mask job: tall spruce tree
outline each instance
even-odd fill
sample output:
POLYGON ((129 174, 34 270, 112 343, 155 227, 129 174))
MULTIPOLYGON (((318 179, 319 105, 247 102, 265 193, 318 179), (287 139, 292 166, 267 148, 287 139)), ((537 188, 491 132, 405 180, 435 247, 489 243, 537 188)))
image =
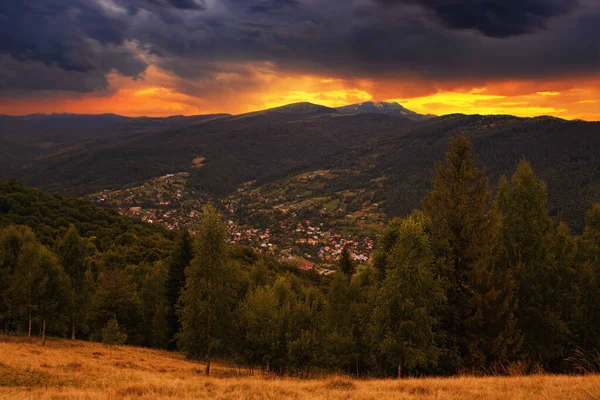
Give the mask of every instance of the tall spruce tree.
POLYGON ((576 265, 578 280, 578 289, 579 293, 578 304, 579 311, 576 318, 571 324, 571 330, 575 336, 575 342, 587 353, 592 354, 600 348, 600 330, 596 327, 600 326, 600 204, 594 204, 592 209, 586 215, 584 232, 577 246, 576 265))
MULTIPOLYGON (((552 245, 552 236, 556 234, 546 208, 547 192, 545 183, 536 176, 529 163, 523 159, 518 166, 510 181, 502 178, 498 190, 497 201, 502 221, 500 233, 501 247, 501 263, 512 271, 514 277, 516 301, 518 306, 515 310, 517 326, 523 337, 522 356, 534 363, 545 363, 561 355, 568 335, 567 325, 563 315, 563 302, 567 300, 564 296, 569 290, 567 286, 569 264, 566 259, 567 255, 561 256, 559 248, 552 245)), ((557 247, 562 242, 557 236, 557 247)))
POLYGON ((436 262, 429 235, 426 231, 426 222, 422 213, 416 212, 403 221, 398 232, 397 242, 388 258, 387 273, 378 292, 370 332, 373 347, 377 357, 383 365, 384 370, 396 369, 398 378, 405 372, 409 373, 436 365, 440 354, 435 334, 440 308, 446 300, 443 285, 436 266, 436 262))
POLYGON ((186 284, 180 300, 179 317, 181 325, 181 330, 178 336, 181 349, 185 352, 188 357, 197 359, 203 357, 206 365, 205 373, 209 376, 212 357, 222 346, 227 339, 228 328, 231 321, 232 303, 234 294, 233 279, 227 257, 227 227, 220 217, 216 209, 211 205, 204 206, 200 227, 196 236, 194 258, 186 270, 186 284))
POLYGON ((425 212, 430 218, 435 241, 442 244, 443 255, 449 262, 449 270, 446 275, 449 285, 447 290, 448 310, 444 323, 449 334, 448 347, 456 349, 455 368, 468 367, 482 367, 486 361, 488 351, 501 333, 488 329, 489 321, 497 321, 500 317, 489 314, 497 307, 490 307, 489 304, 499 302, 499 295, 494 287, 493 257, 498 218, 492 206, 488 183, 484 170, 477 167, 471 143, 465 136, 451 138, 445 162, 436 164, 433 180, 433 189, 428 192, 423 202, 425 212))
POLYGON ((71 292, 70 300, 71 328, 71 340, 75 340, 77 331, 82 329, 86 324, 91 303, 92 291, 91 271, 87 262, 87 247, 85 242, 79 235, 74 225, 70 225, 66 233, 58 245, 58 252, 60 261, 65 271, 69 277, 71 292))
POLYGON ((177 314, 177 306, 185 284, 185 270, 190 264, 193 258, 193 242, 191 236, 187 230, 182 230, 178 235, 177 241, 168 266, 166 286, 166 295, 168 304, 167 319, 168 330, 167 334, 169 342, 168 348, 173 350, 176 346, 176 336, 181 328, 177 314))
POLYGON ((344 274, 347 280, 348 287, 355 272, 355 264, 353 260, 347 245, 343 247, 338 263, 339 270, 344 274))

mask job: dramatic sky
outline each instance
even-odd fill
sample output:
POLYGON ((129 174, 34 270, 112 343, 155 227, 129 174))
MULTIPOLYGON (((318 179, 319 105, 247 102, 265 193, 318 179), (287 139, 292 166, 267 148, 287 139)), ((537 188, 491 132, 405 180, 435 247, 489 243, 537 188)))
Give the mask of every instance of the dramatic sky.
POLYGON ((176 114, 239 113, 305 100, 333 107, 363 101, 395 100, 416 111, 441 115, 454 112, 490 114, 500 113, 528 116, 546 114, 572 119, 600 120, 600 0, 0 0, 0 114, 18 114, 60 112, 163 116, 176 114))

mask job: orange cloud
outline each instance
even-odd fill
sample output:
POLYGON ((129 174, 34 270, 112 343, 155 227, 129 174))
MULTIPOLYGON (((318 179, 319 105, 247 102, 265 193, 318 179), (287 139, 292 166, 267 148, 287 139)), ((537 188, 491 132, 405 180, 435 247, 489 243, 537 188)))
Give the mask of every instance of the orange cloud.
POLYGON ((67 93, 53 94, 47 98, 28 98, 0 100, 0 113, 17 114, 60 112, 79 113, 114 113, 131 116, 165 116, 179 114, 188 115, 226 112, 236 114, 297 102, 306 101, 333 107, 372 100, 394 100, 417 112, 441 115, 452 113, 481 114, 508 114, 522 116, 551 115, 568 119, 600 120, 600 76, 586 78, 549 81, 505 81, 481 83, 457 82, 422 82, 415 80, 340 79, 328 76, 316 76, 298 73, 283 75, 267 62, 230 68, 233 72, 220 72, 209 78, 188 80, 169 74, 152 65, 140 79, 132 80, 113 73, 109 78, 110 88, 102 93, 74 95, 67 93))

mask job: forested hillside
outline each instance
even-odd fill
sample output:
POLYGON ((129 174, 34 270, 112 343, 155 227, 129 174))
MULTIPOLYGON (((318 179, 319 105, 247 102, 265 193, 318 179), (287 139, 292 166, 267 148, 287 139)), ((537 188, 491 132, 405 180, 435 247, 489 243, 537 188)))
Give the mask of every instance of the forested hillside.
POLYGON ((203 361, 207 375, 215 357, 272 373, 306 376, 316 369, 372 376, 410 376, 426 374, 453 374, 465 371, 502 373, 551 371, 556 372, 581 372, 598 368, 600 297, 600 203, 587 209, 583 234, 574 234, 560 218, 552 217, 548 209, 548 188, 526 159, 514 164, 508 177, 499 180, 494 194, 483 165, 474 155, 472 143, 464 135, 451 139, 445 156, 435 167, 430 189, 422 200, 423 208, 389 222, 379 236, 373 261, 359 267, 351 258, 347 247, 341 252, 334 276, 320 276, 260 255, 251 249, 227 243, 227 224, 212 205, 205 206, 196 236, 181 231, 174 240, 164 230, 127 219, 80 201, 42 193, 11 182, 3 183, 0 243, 0 316, 6 332, 66 336, 102 341, 110 345, 123 342, 179 350, 190 358, 203 361), (116 229, 114 241, 106 236, 101 248, 96 239, 107 229, 116 229))
POLYGON ((523 118, 508 116, 449 115, 420 122, 388 115, 367 113, 344 115, 337 110, 308 103, 302 103, 238 116, 175 117, 164 119, 133 119, 115 124, 107 124, 116 117, 106 116, 98 126, 81 129, 81 120, 50 124, 46 133, 29 127, 22 136, 9 124, 0 129, 0 139, 8 142, 2 149, 2 176, 19 179, 30 185, 78 196, 140 183, 169 173, 190 172, 189 185, 198 195, 221 199, 251 180, 256 187, 284 185, 286 178, 305 172, 326 169, 340 172, 323 191, 313 193, 318 197, 328 196, 340 189, 370 191, 389 215, 405 215, 417 206, 430 185, 432 166, 444 153, 449 137, 462 133, 473 141, 474 151, 487 166, 493 189, 500 176, 507 175, 521 158, 526 157, 538 173, 549 185, 549 207, 552 215, 561 215, 578 232, 583 228, 585 210, 600 199, 600 123, 563 120, 549 117, 523 118))

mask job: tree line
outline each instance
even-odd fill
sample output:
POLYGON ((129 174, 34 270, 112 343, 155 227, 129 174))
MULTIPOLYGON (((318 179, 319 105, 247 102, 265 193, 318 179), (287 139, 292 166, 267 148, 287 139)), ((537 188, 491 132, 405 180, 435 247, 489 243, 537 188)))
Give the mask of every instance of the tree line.
POLYGON ((358 267, 353 261, 347 248, 341 252, 336 273, 331 278, 304 272, 245 248, 227 245, 227 226, 213 206, 205 206, 199 232, 193 237, 184 231, 178 234, 169 255, 150 262, 120 265, 116 256, 99 250, 90 238, 81 237, 74 225, 54 242, 43 246, 30 228, 12 225, 0 233, 0 317, 6 333, 51 334, 98 340, 108 332, 135 344, 180 351, 204 363, 208 375, 214 358, 224 359, 265 372, 306 376, 315 369, 345 372, 359 376, 406 376, 428 374, 452 374, 464 371, 501 373, 546 371, 561 372, 574 371, 586 356, 592 359, 600 348, 600 203, 587 212, 584 233, 574 235, 559 217, 550 217, 547 207, 547 188, 524 159, 511 177, 501 179, 495 194, 491 193, 485 171, 473 156, 471 143, 461 136, 452 139, 444 161, 436 165, 432 185, 422 202, 422 209, 390 221, 380 234, 372 262, 358 267))

